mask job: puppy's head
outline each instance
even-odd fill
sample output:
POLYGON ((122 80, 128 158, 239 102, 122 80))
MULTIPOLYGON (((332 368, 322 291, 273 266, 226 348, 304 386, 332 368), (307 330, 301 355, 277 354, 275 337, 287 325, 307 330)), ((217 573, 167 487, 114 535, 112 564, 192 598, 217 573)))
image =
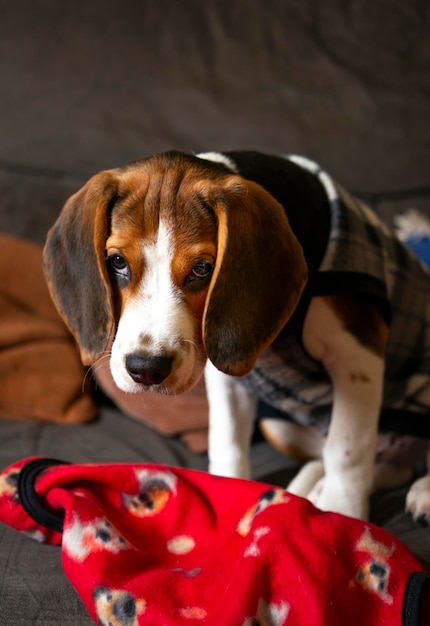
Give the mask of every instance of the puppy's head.
POLYGON ((44 268, 53 298, 79 345, 83 363, 92 364, 109 350, 112 375, 117 385, 124 391, 154 390, 163 393, 180 393, 190 388, 199 378, 207 357, 221 371, 237 376, 248 374, 260 354, 279 332, 293 312, 306 281, 307 270, 302 249, 292 232, 282 207, 262 187, 231 172, 223 166, 197 157, 171 152, 141 160, 122 168, 103 172, 94 177, 68 201, 48 236, 44 252, 44 268))

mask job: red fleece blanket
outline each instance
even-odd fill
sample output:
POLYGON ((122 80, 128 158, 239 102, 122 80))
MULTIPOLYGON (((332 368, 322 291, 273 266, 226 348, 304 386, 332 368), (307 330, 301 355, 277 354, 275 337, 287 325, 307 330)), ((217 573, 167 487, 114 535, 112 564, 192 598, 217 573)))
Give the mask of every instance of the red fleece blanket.
POLYGON ((267 484, 215 477, 205 473, 151 464, 76 465, 40 458, 18 462, 0 474, 0 520, 42 542, 61 545, 64 570, 81 597, 94 621, 103 626, 173 625, 260 626, 343 626, 347 624, 423 626, 429 624, 429 577, 415 557, 395 538, 376 526, 336 514, 319 511, 307 501, 267 484))

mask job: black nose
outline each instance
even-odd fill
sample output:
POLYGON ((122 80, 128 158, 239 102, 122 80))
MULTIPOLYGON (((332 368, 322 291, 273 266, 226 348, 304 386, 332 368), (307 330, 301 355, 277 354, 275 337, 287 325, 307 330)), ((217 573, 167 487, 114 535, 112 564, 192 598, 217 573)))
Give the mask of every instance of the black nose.
POLYGON ((146 386, 157 385, 159 384, 170 374, 172 366, 172 357, 164 356, 152 356, 133 354, 127 354, 125 361, 127 370, 132 379, 136 382, 146 386))

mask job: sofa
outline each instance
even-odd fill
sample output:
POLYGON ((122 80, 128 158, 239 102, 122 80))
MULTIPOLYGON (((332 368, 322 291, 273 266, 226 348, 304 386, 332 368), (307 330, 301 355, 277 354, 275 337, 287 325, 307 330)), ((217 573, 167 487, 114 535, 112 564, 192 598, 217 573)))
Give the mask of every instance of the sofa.
MULTIPOLYGON (((232 149, 255 149, 275 153, 301 153, 319 162, 348 188, 370 204, 390 228, 394 217, 412 207, 430 217, 430 184, 428 168, 430 157, 430 39, 430 11, 421 3, 382 1, 345 3, 332 0, 305 3, 292 0, 234 0, 227 2, 124 0, 60 3, 49 0, 22 1, 2 4, 0 26, 0 233, 40 247, 66 199, 95 173, 165 149, 197 151, 232 149)), ((184 438, 134 419, 94 388, 90 392, 94 407, 82 421, 40 419, 34 414, 25 419, 14 410, 0 409, 0 468, 30 456, 47 456, 76 463, 151 462, 207 470, 206 452, 191 449, 184 438)), ((62 570, 60 549, 52 546, 42 546, 0 524, 0 624, 83 626, 93 623, 62 570)), ((416 526, 404 511, 405 487, 373 495, 370 519, 401 539, 430 570, 430 535, 428 529, 416 526)), ((283 486, 296 471, 297 463, 276 453, 257 434, 252 449, 252 478, 283 486)), ((14 284, 21 278, 31 284, 38 271, 26 257, 2 263, 2 270, 14 284)), ((21 376, 22 389, 26 387, 26 375, 21 376)), ((3 308, 0 324, 7 319, 3 308)))

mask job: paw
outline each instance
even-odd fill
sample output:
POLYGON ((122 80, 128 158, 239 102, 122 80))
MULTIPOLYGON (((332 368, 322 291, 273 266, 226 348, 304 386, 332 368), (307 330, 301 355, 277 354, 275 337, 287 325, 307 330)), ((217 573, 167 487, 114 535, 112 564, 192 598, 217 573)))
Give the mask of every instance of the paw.
POLYGON ((324 476, 315 486, 309 495, 309 500, 318 508, 325 511, 336 512, 351 517, 364 520, 368 520, 369 510, 369 504, 368 497, 359 495, 355 490, 349 489, 338 481, 332 481, 324 476))
POLYGON ((406 502, 406 510, 411 513, 415 522, 422 523, 426 525, 430 525, 430 475, 427 475, 413 483, 407 495, 406 502))
POLYGON ((297 475, 287 487, 287 491, 296 495, 307 498, 318 508, 322 510, 340 513, 347 516, 364 520, 368 519, 369 511, 369 499, 365 489, 360 488, 356 480, 348 480, 345 476, 341 479, 333 477, 329 478, 325 475, 323 461, 317 460, 310 462, 303 466, 297 475))
POLYGON ((322 460, 315 460, 307 463, 302 467, 294 478, 287 487, 287 491, 295 495, 307 498, 312 491, 322 478, 324 475, 324 468, 322 460))
POLYGON ((314 486, 310 492, 307 497, 314 505, 318 507, 318 501, 320 498, 323 491, 323 490, 325 479, 324 475, 314 486))

